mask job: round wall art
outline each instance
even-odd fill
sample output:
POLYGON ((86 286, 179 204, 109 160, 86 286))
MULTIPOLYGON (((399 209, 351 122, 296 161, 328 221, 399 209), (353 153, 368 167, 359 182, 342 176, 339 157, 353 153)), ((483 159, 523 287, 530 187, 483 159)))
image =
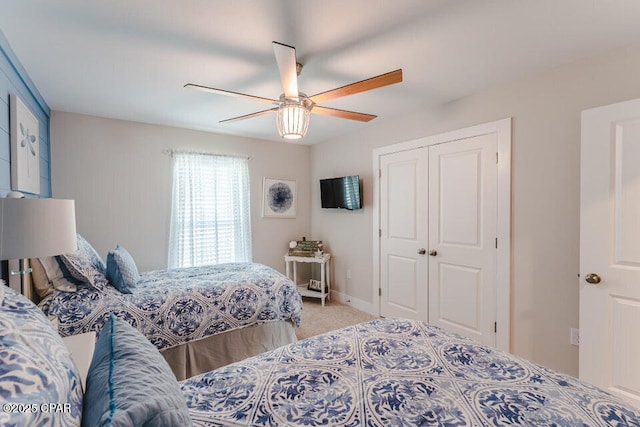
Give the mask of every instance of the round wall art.
POLYGON ((268 178, 265 177, 263 183, 263 217, 273 217, 292 218, 296 216, 296 181, 268 178))

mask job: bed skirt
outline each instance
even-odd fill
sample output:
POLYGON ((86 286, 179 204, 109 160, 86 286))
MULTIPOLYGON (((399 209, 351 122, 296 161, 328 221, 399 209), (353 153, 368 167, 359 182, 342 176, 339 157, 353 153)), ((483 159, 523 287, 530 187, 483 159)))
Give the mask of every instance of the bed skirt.
POLYGON ((279 347, 297 341, 293 324, 290 320, 281 320, 272 322, 257 324, 211 336, 160 351, 179 381, 186 379, 199 374, 213 370, 231 363, 236 362, 279 347))

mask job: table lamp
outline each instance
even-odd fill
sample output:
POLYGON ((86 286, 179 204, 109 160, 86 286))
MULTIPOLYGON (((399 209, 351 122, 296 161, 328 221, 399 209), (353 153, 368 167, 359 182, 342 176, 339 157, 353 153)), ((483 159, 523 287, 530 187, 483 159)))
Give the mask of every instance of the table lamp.
POLYGON ((9 267, 9 282, 12 287, 31 299, 30 288, 25 280, 25 276, 32 271, 25 267, 25 259, 57 255, 77 251, 75 216, 75 205, 73 200, 24 198, 20 193, 10 193, 7 198, 0 199, 0 260, 19 260, 19 268, 15 270, 9 267))

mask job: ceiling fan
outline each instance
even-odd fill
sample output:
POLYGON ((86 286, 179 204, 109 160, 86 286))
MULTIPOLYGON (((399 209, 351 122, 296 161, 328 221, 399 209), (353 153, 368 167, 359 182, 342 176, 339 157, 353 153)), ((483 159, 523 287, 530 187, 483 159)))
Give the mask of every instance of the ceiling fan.
POLYGON ((296 61, 295 47, 272 41, 276 62, 279 70, 284 92, 278 99, 267 98, 189 83, 183 86, 222 95, 247 98, 262 102, 276 105, 276 107, 220 121, 222 123, 237 121, 272 113, 276 113, 276 122, 280 136, 286 139, 300 139, 306 134, 308 127, 311 113, 326 115, 341 118, 366 122, 375 119, 376 115, 362 113, 321 106, 318 103, 370 90, 397 83, 402 81, 402 70, 400 69, 344 86, 310 96, 298 91, 297 77, 303 66, 296 61))

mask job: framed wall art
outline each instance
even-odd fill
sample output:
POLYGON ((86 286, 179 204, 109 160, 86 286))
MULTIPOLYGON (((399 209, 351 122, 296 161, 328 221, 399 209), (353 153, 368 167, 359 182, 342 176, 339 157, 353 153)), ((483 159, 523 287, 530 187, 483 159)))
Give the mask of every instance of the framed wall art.
POLYGON ((318 292, 324 293, 325 291, 322 280, 320 280, 310 279, 307 288, 310 290, 318 292))
POLYGON ((296 181, 263 177, 263 196, 262 217, 295 218, 296 214, 297 196, 296 181))
POLYGON ((10 98, 10 129, 11 171, 11 189, 13 190, 36 194, 40 194, 40 170, 39 147, 39 121, 17 95, 11 93, 10 98))

